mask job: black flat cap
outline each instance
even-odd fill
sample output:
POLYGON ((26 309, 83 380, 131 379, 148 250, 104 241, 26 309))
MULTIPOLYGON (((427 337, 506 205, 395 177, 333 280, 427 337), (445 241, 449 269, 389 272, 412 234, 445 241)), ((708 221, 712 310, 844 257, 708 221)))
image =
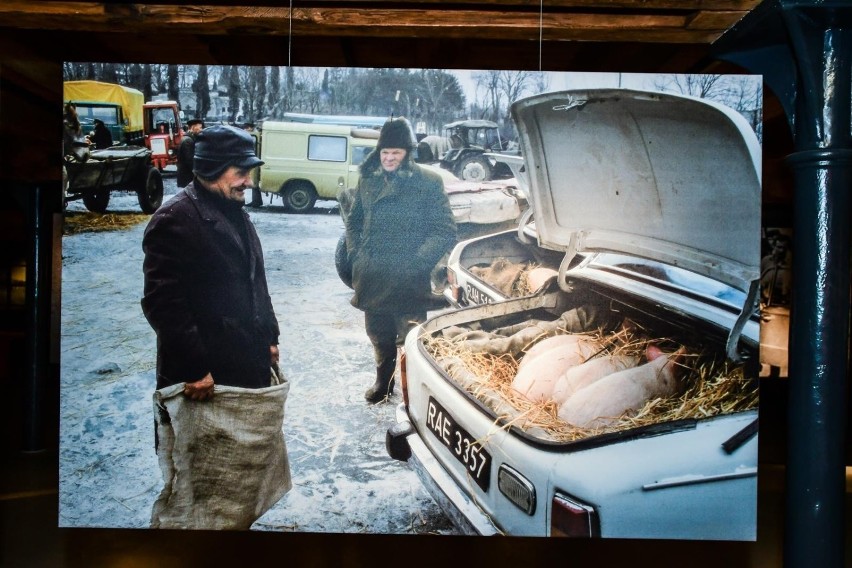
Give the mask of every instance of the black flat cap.
POLYGON ((255 155, 255 138, 244 130, 228 125, 215 125, 202 130, 197 136, 194 149, 194 173, 200 177, 207 179, 216 179, 230 166, 246 169, 250 169, 261 165, 265 163, 255 155))

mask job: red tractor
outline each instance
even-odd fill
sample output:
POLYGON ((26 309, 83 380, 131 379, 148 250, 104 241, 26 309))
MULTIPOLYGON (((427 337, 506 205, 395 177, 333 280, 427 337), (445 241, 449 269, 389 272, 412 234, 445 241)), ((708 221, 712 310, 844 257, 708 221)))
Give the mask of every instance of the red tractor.
POLYGON ((177 161, 177 150, 185 134, 181 122, 181 114, 175 101, 151 101, 143 104, 143 121, 145 145, 151 150, 151 164, 162 171, 168 165, 175 165, 177 161))

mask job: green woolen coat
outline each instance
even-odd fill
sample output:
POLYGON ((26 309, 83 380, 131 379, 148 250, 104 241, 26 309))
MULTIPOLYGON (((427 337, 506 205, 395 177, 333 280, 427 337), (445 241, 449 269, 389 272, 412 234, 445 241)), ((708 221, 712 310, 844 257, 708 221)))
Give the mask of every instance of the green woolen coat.
POLYGON ((353 196, 352 208, 346 220, 347 250, 352 263, 352 286, 355 292, 351 304, 364 311, 403 314, 425 311, 431 291, 430 274, 443 255, 451 250, 457 240, 456 224, 440 176, 415 164, 410 153, 397 171, 389 176, 382 170, 377 149, 361 166, 359 183, 353 196))

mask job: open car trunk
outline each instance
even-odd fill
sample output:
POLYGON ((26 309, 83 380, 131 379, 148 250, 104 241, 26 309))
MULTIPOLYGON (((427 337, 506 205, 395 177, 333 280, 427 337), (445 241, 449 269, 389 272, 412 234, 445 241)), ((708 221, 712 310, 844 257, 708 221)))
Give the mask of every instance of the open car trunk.
MULTIPOLYGON (((743 338, 738 346, 743 361, 736 365, 726 360, 725 346, 730 327, 663 306, 651 299, 628 295, 624 290, 599 282, 573 280, 572 292, 552 291, 514 300, 466 309, 436 317, 426 323, 418 341, 418 348, 443 377, 497 423, 509 428, 513 434, 537 443, 556 444, 595 440, 597 444, 614 441, 625 435, 658 434, 661 429, 688 428, 697 420, 757 409, 757 348, 752 338, 743 338), (599 421, 589 427, 569 423, 559 417, 560 404, 547 395, 528 398, 517 390, 518 367, 523 364, 527 352, 546 339, 563 334, 585 334, 596 346, 579 357, 583 361, 620 354, 636 356, 636 366, 644 364, 647 345, 653 345, 668 354, 681 350, 683 354, 671 363, 678 378, 675 391, 665 396, 649 396, 641 406, 602 426, 599 421)), ((732 310, 724 317, 734 321, 738 314, 732 310)))

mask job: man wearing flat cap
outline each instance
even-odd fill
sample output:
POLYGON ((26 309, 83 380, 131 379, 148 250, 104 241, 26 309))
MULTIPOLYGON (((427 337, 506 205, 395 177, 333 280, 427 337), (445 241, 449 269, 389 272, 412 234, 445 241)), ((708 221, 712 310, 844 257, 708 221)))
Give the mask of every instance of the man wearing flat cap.
POLYGON ((197 136, 204 128, 204 122, 200 119, 192 119, 187 122, 187 130, 186 134, 182 139, 177 152, 177 184, 179 188, 185 187, 193 178, 193 165, 195 140, 197 136))
POLYGON ((157 335, 157 388, 185 382, 185 394, 194 400, 203 400, 212 396, 214 384, 253 388, 270 386, 270 363, 277 363, 279 328, 268 291, 260 241, 247 213, 243 210, 245 189, 252 187, 251 170, 264 163, 255 155, 253 137, 242 129, 218 125, 202 130, 197 136, 194 155, 194 180, 155 212, 146 228, 143 240, 144 260, 144 281, 143 312, 157 335))
POLYGON ((242 129, 218 125, 200 131, 194 147, 194 179, 154 213, 143 236, 144 272, 143 313, 157 335, 156 390, 154 394, 155 446, 165 485, 152 509, 152 528, 246 529, 292 487, 282 428, 285 402, 289 384, 278 371, 278 324, 269 295, 260 240, 244 208, 245 190, 252 187, 251 170, 263 163, 255 154, 254 138, 242 129))
POLYGON ((373 346, 376 365, 376 380, 364 395, 368 403, 376 403, 386 399, 393 391, 398 347, 402 346, 407 332, 425 319, 431 293, 431 273, 440 259, 452 248, 457 238, 457 230, 442 180, 438 174, 424 169, 415 163, 412 155, 415 139, 409 123, 404 117, 387 121, 382 127, 376 148, 361 165, 358 185, 352 196, 351 209, 346 217, 346 246, 352 268, 353 306, 365 312, 365 328, 373 346))

